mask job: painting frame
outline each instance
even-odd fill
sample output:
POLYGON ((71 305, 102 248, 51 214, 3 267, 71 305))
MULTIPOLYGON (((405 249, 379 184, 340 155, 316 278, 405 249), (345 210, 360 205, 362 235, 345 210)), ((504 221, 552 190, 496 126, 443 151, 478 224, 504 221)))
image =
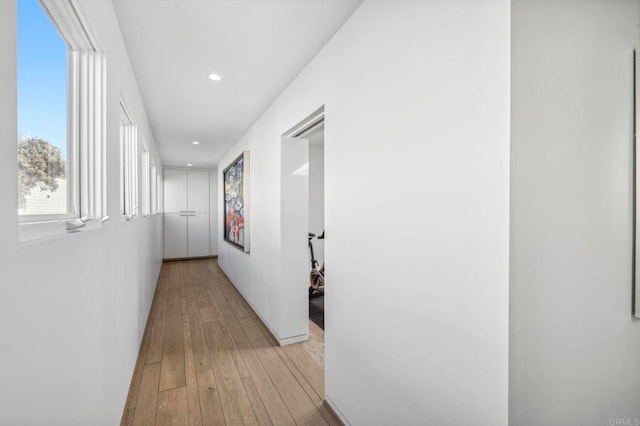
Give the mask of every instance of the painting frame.
POLYGON ((640 194, 637 193, 640 188, 640 174, 638 168, 640 161, 640 147, 638 147, 638 132, 640 132, 640 119, 638 115, 640 111, 638 107, 638 100, 640 96, 640 56, 637 48, 633 50, 633 155, 633 161, 632 204, 633 208, 632 215, 632 230, 633 236, 632 253, 631 290, 632 294, 631 299, 631 308, 634 317, 640 319, 640 285, 637 283, 640 276, 640 228, 638 225, 638 213, 640 210, 640 194))
POLYGON ((250 174, 249 151, 243 151, 240 155, 233 160, 222 172, 223 195, 223 227, 224 241, 246 253, 250 253, 249 212, 249 180, 250 174))

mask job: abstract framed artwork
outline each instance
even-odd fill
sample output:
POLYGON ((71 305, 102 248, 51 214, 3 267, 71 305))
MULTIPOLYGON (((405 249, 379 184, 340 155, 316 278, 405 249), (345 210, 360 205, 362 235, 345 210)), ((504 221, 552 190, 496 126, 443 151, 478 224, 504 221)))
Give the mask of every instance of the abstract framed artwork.
POLYGON ((223 172, 224 219, 224 240, 239 249, 249 253, 249 159, 249 151, 244 151, 241 155, 234 160, 223 172))

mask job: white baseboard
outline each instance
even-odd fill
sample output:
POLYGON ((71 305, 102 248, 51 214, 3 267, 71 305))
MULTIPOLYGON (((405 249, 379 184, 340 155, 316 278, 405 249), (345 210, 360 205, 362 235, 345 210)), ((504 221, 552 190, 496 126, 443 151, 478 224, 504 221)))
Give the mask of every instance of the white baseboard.
POLYGON ((351 424, 346 418, 343 413, 339 410, 335 404, 328 395, 325 394, 325 402, 333 412, 340 420, 345 426, 351 426, 351 424))
POLYGON ((281 346, 302 342, 308 340, 309 336, 308 332, 304 334, 282 338, 274 331, 270 325, 241 290, 236 286, 228 275, 224 270, 220 264, 217 264, 225 276, 255 313, 266 327, 270 333, 277 342, 281 346))
MULTIPOLYGON (((280 345, 281 346, 302 342, 308 340, 309 336, 308 333, 306 333, 301 335, 289 337, 287 338, 281 339, 274 335, 274 336, 280 345)), ((274 333, 270 330, 272 334, 274 333)))

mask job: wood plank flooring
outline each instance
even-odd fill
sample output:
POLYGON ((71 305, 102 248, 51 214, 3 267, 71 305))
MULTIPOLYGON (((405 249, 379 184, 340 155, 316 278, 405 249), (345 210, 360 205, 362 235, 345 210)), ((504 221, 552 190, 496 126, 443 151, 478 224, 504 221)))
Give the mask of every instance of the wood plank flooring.
POLYGON ((310 338, 308 342, 280 347, 257 316, 231 284, 219 268, 216 259, 164 262, 122 418, 121 425, 176 425, 180 426, 237 425, 341 425, 340 421, 324 406, 323 331, 310 322, 310 338))

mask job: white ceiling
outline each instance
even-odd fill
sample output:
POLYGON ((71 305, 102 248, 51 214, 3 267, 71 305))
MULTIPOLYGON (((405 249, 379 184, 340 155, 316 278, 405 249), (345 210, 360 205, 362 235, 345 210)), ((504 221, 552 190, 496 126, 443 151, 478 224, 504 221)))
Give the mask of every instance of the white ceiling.
POLYGON ((215 167, 218 161, 319 51, 359 6, 362 0, 113 0, 149 119, 164 165, 173 166, 215 167), (212 72, 221 75, 222 81, 212 82, 206 76, 212 72), (201 143, 196 146, 190 143, 195 140, 201 143))

